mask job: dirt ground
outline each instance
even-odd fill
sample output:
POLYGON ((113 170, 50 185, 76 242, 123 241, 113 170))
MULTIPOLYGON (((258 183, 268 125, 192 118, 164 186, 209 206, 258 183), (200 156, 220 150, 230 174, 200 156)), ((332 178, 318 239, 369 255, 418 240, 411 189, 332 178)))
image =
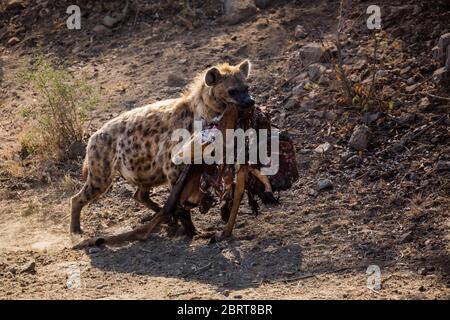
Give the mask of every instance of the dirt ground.
MULTIPOLYGON (((90 14, 83 16, 81 31, 65 29, 67 1, 46 1, 47 12, 35 1, 10 1, 21 3, 0 12, 0 58, 2 79, 0 92, 0 299, 450 299, 449 256, 450 225, 449 212, 449 101, 426 96, 427 92, 442 96, 448 95, 444 88, 425 81, 437 67, 430 55, 440 35, 449 32, 450 8, 441 2, 422 1, 420 13, 390 9, 414 4, 416 1, 379 1, 387 15, 379 38, 380 78, 376 95, 394 102, 394 108, 379 106, 364 110, 356 105, 342 106, 338 101, 340 89, 332 78, 314 86, 306 93, 293 99, 292 92, 304 67, 299 51, 301 47, 320 38, 327 42, 335 36, 339 4, 334 1, 275 1, 238 24, 229 25, 221 20, 223 14, 219 2, 204 1, 186 23, 187 13, 180 7, 146 5, 110 31, 99 34, 92 31, 106 11, 88 1, 79 1, 81 8, 90 14), (168 74, 177 74, 186 83, 206 67, 222 61, 237 63, 247 58, 253 63, 251 90, 259 106, 270 112, 273 122, 289 130, 294 139, 298 156, 300 178, 291 190, 280 193, 281 205, 261 207, 261 214, 255 217, 246 203, 242 206, 233 238, 213 245, 206 240, 181 236, 170 237, 163 231, 147 241, 119 247, 93 248, 86 251, 71 250, 74 240, 69 234, 69 199, 82 185, 80 173, 82 159, 42 160, 21 156, 20 138, 31 124, 21 115, 21 106, 32 105, 35 94, 30 87, 15 81, 14 74, 32 61, 32 54, 38 51, 57 57, 75 75, 85 74, 91 84, 101 87, 104 104, 90 113, 86 134, 91 134, 105 122, 124 111, 162 99, 176 97, 183 88, 167 86, 168 74), (354 125, 366 123, 371 131, 368 149, 359 153, 348 146, 354 125), (381 272, 381 290, 367 289, 367 267, 377 265, 381 272), (314 148, 327 141, 334 147, 325 154, 318 154, 314 148), (330 179, 333 188, 316 191, 319 179, 330 179), (297 24, 311 30, 304 39, 295 36, 297 24), (407 90, 409 78, 422 85, 412 92, 407 90), (398 149, 398 143, 405 137, 413 137, 398 149), (21 41, 16 44, 7 42, 14 35, 21 41)), ((82 226, 87 235, 113 233, 135 227, 148 211, 132 199, 133 188, 117 177, 112 189, 82 211, 82 226)), ((370 76, 370 58, 374 39, 365 26, 367 2, 354 1, 343 34, 343 57, 350 80, 356 83, 370 76)), ((204 216, 195 210, 192 218, 198 228, 205 231, 219 230, 223 225, 216 207, 204 216)), ((154 200, 164 204, 168 188, 161 187, 152 191, 154 200)), ((119 1, 111 6, 122 7, 119 1)))

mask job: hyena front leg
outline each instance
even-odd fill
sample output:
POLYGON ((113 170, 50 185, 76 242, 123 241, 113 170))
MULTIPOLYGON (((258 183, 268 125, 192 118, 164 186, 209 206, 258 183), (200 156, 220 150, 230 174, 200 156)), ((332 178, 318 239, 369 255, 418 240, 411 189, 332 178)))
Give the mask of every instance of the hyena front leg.
POLYGON ((161 206, 157 203, 150 199, 149 194, 149 190, 144 188, 138 187, 138 188, 134 194, 133 197, 135 200, 143 204, 148 208, 157 213, 162 209, 161 206))

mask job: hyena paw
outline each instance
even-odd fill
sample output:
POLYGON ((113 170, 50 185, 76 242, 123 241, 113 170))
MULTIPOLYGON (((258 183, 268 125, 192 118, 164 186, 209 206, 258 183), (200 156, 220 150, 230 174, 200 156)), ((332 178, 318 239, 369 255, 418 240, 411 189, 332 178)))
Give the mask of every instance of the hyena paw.
POLYGON ((81 229, 80 225, 71 225, 70 228, 70 233, 73 234, 78 234, 78 235, 83 233, 82 229, 81 229))

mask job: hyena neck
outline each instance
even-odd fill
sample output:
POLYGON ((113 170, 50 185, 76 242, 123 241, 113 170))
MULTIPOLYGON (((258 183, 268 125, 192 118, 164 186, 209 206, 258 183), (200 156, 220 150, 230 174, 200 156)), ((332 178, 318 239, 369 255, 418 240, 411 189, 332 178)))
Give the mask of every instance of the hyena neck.
POLYGON ((215 117, 219 115, 223 112, 224 108, 222 104, 214 95, 213 88, 209 87, 204 84, 202 84, 194 89, 190 96, 190 102, 191 108, 194 113, 196 119, 203 119, 207 122, 209 122, 215 117))

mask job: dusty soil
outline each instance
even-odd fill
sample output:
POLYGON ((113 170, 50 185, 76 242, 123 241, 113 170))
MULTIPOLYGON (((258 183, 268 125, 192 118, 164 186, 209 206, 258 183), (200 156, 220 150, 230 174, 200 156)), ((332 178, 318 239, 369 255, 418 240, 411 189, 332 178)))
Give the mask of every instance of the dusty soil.
MULTIPOLYGON (((424 0, 420 13, 395 11, 385 18, 386 25, 380 35, 378 68, 383 70, 376 88, 379 99, 395 101, 393 109, 381 104, 367 108, 337 103, 342 91, 333 77, 311 88, 305 95, 293 97, 291 92, 304 65, 298 53, 300 47, 320 37, 328 44, 336 29, 338 5, 330 1, 277 1, 240 24, 229 26, 220 20, 222 13, 220 5, 207 1, 197 8, 196 17, 191 17, 178 6, 146 5, 106 34, 96 34, 91 30, 107 12, 87 1, 80 3, 84 16, 81 30, 66 30, 66 1, 47 1, 48 13, 32 1, 16 1, 24 4, 0 11, 0 59, 3 76, 0 89, 0 298, 5 299, 210 299, 446 299, 450 298, 449 257, 449 169, 443 167, 449 160, 449 101, 428 97, 425 93, 446 96, 445 89, 427 81, 412 92, 406 90, 408 78, 419 84, 438 67, 431 57, 431 49, 441 34, 449 31, 450 8, 441 2, 433 5, 424 0), (252 88, 257 104, 271 113, 274 122, 289 130, 294 137, 298 154, 300 179, 291 190, 280 194, 281 206, 261 206, 261 214, 255 218, 246 204, 242 206, 233 238, 211 246, 206 240, 156 234, 148 241, 120 247, 74 251, 68 231, 70 198, 81 186, 80 175, 81 159, 44 160, 21 156, 19 139, 30 125, 21 115, 21 106, 32 104, 34 95, 31 88, 15 81, 14 74, 31 63, 33 54, 38 51, 57 56, 74 75, 86 74, 91 83, 101 87, 105 105, 91 112, 87 135, 91 134, 106 121, 126 110, 165 98, 176 97, 182 89, 167 86, 167 76, 173 72, 188 81, 198 72, 215 63, 225 61, 236 63, 248 57, 253 63, 252 88), (355 125, 363 123, 369 125, 371 136, 367 150, 358 152, 349 147, 348 141, 355 125), (381 290, 368 290, 366 270, 370 264, 381 268, 381 290), (311 31, 305 39, 295 38, 295 28, 299 23, 311 31), (325 141, 333 144, 332 151, 319 155, 313 150, 325 141), (333 189, 316 191, 318 179, 331 179, 333 189), (79 270, 81 285, 73 287, 69 282, 79 270), (21 41, 16 44, 7 43, 14 36, 21 41)), ((118 177, 111 190, 83 210, 82 225, 88 235, 116 232, 134 227, 149 212, 131 198, 133 188, 118 177)), ((370 59, 373 49, 373 35, 365 28, 366 4, 355 1, 345 24, 343 56, 350 80, 357 83, 370 76, 370 59)), ((194 223, 204 231, 218 230, 223 226, 216 208, 207 214, 193 213, 194 223)), ((163 204, 168 190, 162 187, 153 191, 153 199, 163 204)), ((386 1, 383 7, 405 5, 416 1, 386 1)))

